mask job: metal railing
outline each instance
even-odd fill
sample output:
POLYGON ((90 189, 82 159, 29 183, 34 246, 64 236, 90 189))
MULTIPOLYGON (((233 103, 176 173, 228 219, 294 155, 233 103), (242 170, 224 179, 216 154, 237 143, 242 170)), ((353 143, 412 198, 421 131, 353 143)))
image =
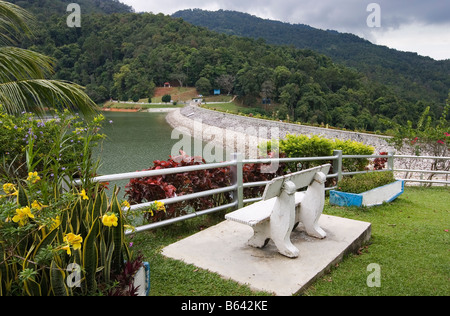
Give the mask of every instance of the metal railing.
MULTIPOLYGON (((410 173, 417 173, 421 174, 420 179, 416 179, 410 178, 400 179, 406 182, 412 182, 421 183, 434 184, 432 183, 440 184, 449 185, 450 183, 449 179, 450 171, 446 170, 426 170, 404 169, 394 169, 395 172, 403 172, 407 175, 410 173), (442 175, 446 175, 445 180, 436 180, 438 179, 425 180, 422 178, 423 174, 442 175)), ((437 160, 446 161, 450 160, 450 157, 423 156, 405 155, 395 155, 394 158, 397 159, 416 159, 437 160)))
MULTIPOLYGON (((343 155, 341 150, 335 150, 332 156, 320 157, 276 158, 250 159, 243 159, 241 153, 232 154, 229 162, 207 164, 192 166, 118 174, 96 177, 91 180, 94 182, 105 182, 166 175, 219 168, 230 167, 232 178, 232 184, 226 187, 180 196, 165 199, 160 201, 167 205, 217 194, 228 193, 232 194, 233 199, 231 203, 200 211, 196 211, 182 216, 138 227, 133 232, 129 231, 125 234, 137 233, 165 226, 178 222, 227 209, 233 209, 242 208, 244 204, 249 203, 256 202, 262 199, 261 197, 244 199, 244 188, 248 188, 261 186, 265 186, 269 181, 265 181, 246 183, 243 182, 243 166, 246 164, 261 164, 303 162, 312 161, 324 161, 324 163, 332 163, 333 174, 327 174, 327 178, 336 178, 336 184, 345 176, 360 174, 371 172, 384 172, 388 171, 401 172, 416 172, 442 174, 450 175, 449 171, 416 170, 402 169, 394 169, 394 159, 412 158, 425 159, 438 159, 449 160, 450 157, 410 156, 395 155, 391 152, 386 155, 343 155), (372 170, 349 172, 343 171, 343 159, 374 159, 376 158, 387 158, 387 168, 383 170, 372 170)), ((450 181, 438 180, 402 179, 397 179, 409 182, 438 183, 449 185, 450 181)), ((134 205, 129 208, 133 211, 149 208, 155 201, 134 205)), ((326 190, 331 190, 337 188, 335 187, 327 187, 326 190)), ((79 185, 81 181, 76 181, 74 185, 79 185)))

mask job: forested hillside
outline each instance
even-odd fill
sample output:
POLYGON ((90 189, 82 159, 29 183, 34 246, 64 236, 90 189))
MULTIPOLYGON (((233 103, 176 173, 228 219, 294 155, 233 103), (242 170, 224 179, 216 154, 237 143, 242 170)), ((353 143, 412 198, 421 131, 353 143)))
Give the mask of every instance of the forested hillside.
POLYGON ((88 14, 93 13, 101 13, 105 14, 118 13, 126 13, 133 12, 133 8, 122 3, 118 0, 76 0, 78 1, 70 0, 10 0, 8 1, 28 10, 40 18, 44 18, 53 14, 65 14, 68 4, 73 3, 79 4, 83 12, 88 14))
POLYGON ((420 99, 432 102, 443 102, 447 97, 450 86, 450 60, 444 61, 436 61, 430 58, 420 56, 415 53, 402 52, 383 46, 375 45, 355 35, 317 29, 303 24, 292 24, 262 19, 245 13, 221 10, 214 12, 195 9, 176 12, 173 16, 180 17, 193 24, 206 27, 211 30, 227 34, 265 39, 269 43, 291 45, 303 49, 311 49, 331 57, 334 61, 357 69, 373 80, 390 86, 396 94, 412 101, 420 99))
MULTIPOLYGON (((255 110, 278 119, 287 119, 317 124, 323 124, 350 129, 361 129, 373 131, 385 131, 390 120, 404 125, 408 120, 416 121, 425 108, 430 104, 433 117, 440 117, 444 102, 424 102, 427 98, 406 98, 399 95, 392 86, 387 86, 373 80, 363 73, 333 62, 330 57, 308 50, 303 50, 292 47, 269 45, 264 41, 216 33, 169 16, 149 14, 122 13, 106 14, 89 13, 84 6, 81 28, 69 28, 66 23, 67 13, 55 13, 40 17, 35 41, 22 44, 56 58, 56 78, 73 81, 86 87, 88 93, 95 101, 100 103, 110 98, 125 100, 152 97, 155 87, 161 86, 168 81, 176 82, 180 85, 196 86, 200 92, 208 94, 213 88, 238 95, 241 102, 255 110), (262 105, 262 99, 271 100, 271 105, 262 105)), ((92 5, 97 1, 83 0, 92 5)), ((113 4, 117 1, 102 1, 113 4)))

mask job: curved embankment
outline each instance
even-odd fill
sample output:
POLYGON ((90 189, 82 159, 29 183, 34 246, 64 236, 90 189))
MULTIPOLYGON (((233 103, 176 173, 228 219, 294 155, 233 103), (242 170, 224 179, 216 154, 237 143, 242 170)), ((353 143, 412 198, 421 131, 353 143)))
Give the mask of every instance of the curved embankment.
MULTIPOLYGON (((393 147, 387 143, 388 136, 321 128, 280 122, 247 117, 220 112, 192 106, 187 106, 169 113, 166 118, 167 122, 173 127, 175 132, 172 136, 182 138, 182 133, 202 141, 195 145, 193 155, 202 156, 208 162, 218 162, 227 161, 234 152, 244 153, 245 158, 258 158, 258 145, 262 142, 272 139, 282 139, 288 134, 320 135, 326 138, 357 141, 375 147, 375 154, 382 152, 395 152, 393 147)), ((430 170, 433 159, 417 159, 404 158, 395 160, 395 169, 430 170)), ((413 173, 396 172, 396 177, 419 178, 420 174, 413 173)), ((192 147, 190 143, 191 138, 187 142, 179 141, 190 151, 192 147)), ((407 152, 396 152, 399 155, 411 155, 407 152)))
POLYGON ((245 152, 245 156, 252 158, 257 157, 257 145, 263 141, 272 139, 283 138, 288 134, 319 135, 331 139, 351 140, 361 142, 376 148, 376 153, 382 152, 393 151, 393 149, 386 141, 386 136, 314 127, 268 120, 247 117, 190 106, 187 106, 178 110, 169 113, 166 118, 167 122, 174 128, 197 139, 201 139, 206 143, 213 145, 221 146, 227 149, 227 152, 245 152))

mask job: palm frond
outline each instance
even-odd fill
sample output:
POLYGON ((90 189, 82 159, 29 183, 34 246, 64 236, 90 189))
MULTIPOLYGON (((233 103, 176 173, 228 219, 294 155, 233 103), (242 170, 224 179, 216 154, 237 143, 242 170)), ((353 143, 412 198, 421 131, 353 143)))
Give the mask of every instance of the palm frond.
POLYGON ((18 6, 9 2, 4 1, 0 1, 0 44, 6 45, 9 44, 14 44, 18 40, 24 36, 31 36, 32 33, 30 25, 35 21, 33 16, 29 12, 18 6))
POLYGON ((37 79, 44 79, 53 73, 53 60, 49 57, 33 51, 15 47, 3 46, 5 47, 0 47, 0 83, 12 81, 30 79, 30 78, 37 79))
POLYGON ((59 109, 66 108, 72 111, 78 111, 84 115, 90 115, 96 113, 97 106, 84 91, 82 87, 76 84, 69 82, 57 80, 32 79, 30 80, 23 80, 0 83, 0 103, 3 106, 3 110, 10 114, 18 114, 24 111, 28 111, 40 114, 44 113, 45 110, 53 108, 59 109))

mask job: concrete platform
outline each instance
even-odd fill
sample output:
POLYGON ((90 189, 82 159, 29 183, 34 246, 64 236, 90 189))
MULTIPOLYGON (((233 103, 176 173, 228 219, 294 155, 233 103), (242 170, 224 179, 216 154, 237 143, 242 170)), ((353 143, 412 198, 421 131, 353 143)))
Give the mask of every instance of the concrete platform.
POLYGON ((364 222, 326 215, 322 215, 319 222, 320 226, 326 231, 327 235, 326 239, 320 240, 307 236, 300 224, 298 228, 291 234, 291 241, 300 251, 300 258, 290 259, 279 254, 272 240, 264 249, 259 249, 248 246, 247 242, 253 233, 252 228, 236 222, 226 221, 166 247, 162 250, 162 255, 217 273, 226 279, 231 279, 242 284, 247 284, 252 290, 265 291, 280 296, 287 296, 303 292, 316 279, 322 275, 332 266, 341 261, 344 255, 351 252, 356 252, 364 242, 369 240, 371 235, 371 224, 364 222))

